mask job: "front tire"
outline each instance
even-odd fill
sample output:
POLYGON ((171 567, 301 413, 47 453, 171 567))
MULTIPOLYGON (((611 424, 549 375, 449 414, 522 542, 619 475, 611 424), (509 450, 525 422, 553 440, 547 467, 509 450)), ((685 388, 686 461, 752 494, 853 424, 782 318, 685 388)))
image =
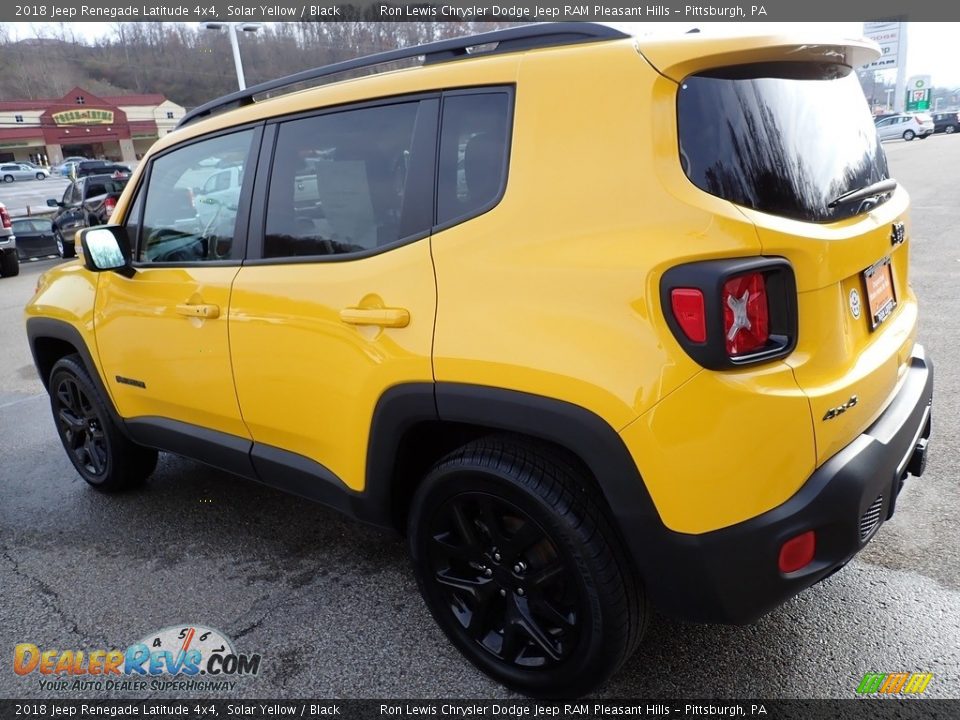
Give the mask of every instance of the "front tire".
POLYGON ((104 400, 93 383, 79 355, 73 354, 60 359, 52 368, 48 386, 52 411, 59 436, 70 460, 83 479, 95 488, 105 491, 116 491, 139 485, 154 471, 158 457, 157 451, 135 444, 124 435, 114 422, 104 400))
POLYGON ((0 253, 0 276, 7 277, 18 276, 20 269, 19 257, 17 251, 12 250, 6 252, 0 253))
POLYGON ((916 137, 915 133, 911 130, 906 130, 903 134, 903 139, 906 141, 911 141, 916 137))
POLYGON ((947 125, 945 128, 944 132, 947 134, 953 134, 956 130, 955 126, 953 125, 947 125))
POLYGON ((648 614, 639 579, 608 516, 603 498, 586 476, 551 448, 496 436, 467 444, 436 464, 415 493, 409 526, 410 550, 419 587, 431 613, 453 644, 479 669, 510 688, 537 697, 580 696, 604 682, 629 658, 644 632, 648 614))
POLYGON ((47 177, 46 174, 45 174, 41 172, 37 172, 35 176, 36 180, 43 180, 47 177))

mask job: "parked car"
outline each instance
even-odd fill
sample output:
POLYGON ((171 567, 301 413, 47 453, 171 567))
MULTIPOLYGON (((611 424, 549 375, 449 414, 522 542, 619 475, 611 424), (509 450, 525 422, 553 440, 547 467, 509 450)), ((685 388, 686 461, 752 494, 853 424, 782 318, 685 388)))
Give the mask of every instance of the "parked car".
POLYGON ((960 112, 956 111, 936 113, 932 116, 935 128, 935 133, 943 132, 948 134, 952 134, 960 130, 960 112))
POLYGON ((19 275, 19 258, 17 250, 17 241, 14 233, 10 216, 4 204, 0 203, 0 278, 19 275))
MULTIPOLYGON (((62 443, 79 476, 101 491, 119 490, 146 480, 156 466, 158 449, 191 457, 404 533, 423 600, 448 638, 470 661, 500 682, 527 694, 570 697, 589 692, 627 662, 655 608, 692 621, 750 622, 845 566, 908 498, 897 499, 902 486, 925 469, 933 393, 932 364, 916 338, 919 308, 909 283, 910 197, 891 177, 869 111, 854 68, 878 59, 872 41, 696 35, 637 39, 602 24, 529 25, 387 52, 247 88, 197 108, 150 148, 117 205, 111 225, 79 231, 84 260, 47 271, 26 309, 26 331, 62 443), (242 167, 237 202, 221 197, 218 213, 202 223, 194 190, 215 167, 242 167), (419 56, 423 66, 284 93, 303 82, 419 56)), ((834 593, 837 617, 851 598, 834 593)))
POLYGON ((915 138, 925 139, 934 133, 934 124, 930 116, 921 114, 899 114, 877 121, 875 125, 878 136, 881 140, 897 139, 901 138, 907 141, 911 141, 915 138))
POLYGON ((64 258, 74 257, 76 253, 74 244, 76 231, 83 228, 107 223, 129 178, 118 178, 112 175, 90 175, 76 180, 70 183, 59 201, 53 198, 47 200, 47 206, 59 208, 51 220, 54 239, 58 254, 64 258))
POLYGON ((9 183, 19 180, 42 180, 47 178, 49 173, 45 170, 20 163, 7 163, 5 164, 0 164, 0 177, 5 183, 9 183))
POLYGON ((17 239, 17 249, 20 259, 49 256, 55 254, 59 254, 50 219, 38 217, 12 218, 12 227, 17 239))
POLYGON ((119 164, 101 160, 90 160, 77 163, 75 174, 76 177, 83 177, 93 175, 111 174, 117 177, 129 177, 131 172, 129 167, 119 164))

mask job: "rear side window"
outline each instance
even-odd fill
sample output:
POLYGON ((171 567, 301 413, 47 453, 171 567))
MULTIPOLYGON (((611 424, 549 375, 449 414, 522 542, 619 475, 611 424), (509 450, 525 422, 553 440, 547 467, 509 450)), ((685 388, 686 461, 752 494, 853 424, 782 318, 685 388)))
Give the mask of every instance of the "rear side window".
POLYGON ((698 188, 737 204, 768 213, 804 221, 829 222, 858 214, 859 202, 841 203, 830 209, 830 202, 847 191, 859 189, 888 178, 888 167, 867 104, 854 74, 844 65, 786 62, 731 67, 685 78, 677 95, 681 166, 688 177, 698 188))
POLYGON ((461 221, 490 209, 502 194, 506 179, 508 156, 509 96, 505 91, 446 95, 443 104, 439 165, 437 181, 437 225, 442 226, 461 221))
POLYGON ((411 166, 419 101, 350 110, 283 122, 279 125, 269 189, 263 258, 335 255, 365 252, 393 243, 413 234, 403 218, 408 207, 408 171, 411 166))

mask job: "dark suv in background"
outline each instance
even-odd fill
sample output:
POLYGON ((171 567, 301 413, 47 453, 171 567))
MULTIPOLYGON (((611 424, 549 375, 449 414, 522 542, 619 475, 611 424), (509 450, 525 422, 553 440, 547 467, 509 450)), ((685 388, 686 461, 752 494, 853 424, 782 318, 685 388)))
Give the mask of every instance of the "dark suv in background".
POLYGON ((128 182, 128 177, 120 177, 110 174, 98 174, 80 178, 70 183, 59 201, 54 198, 47 199, 47 206, 58 208, 51 220, 52 228, 58 254, 64 258, 71 258, 75 256, 74 235, 78 229, 107 223, 123 190, 128 182))
POLYGON ((950 111, 948 112, 935 113, 932 117, 935 127, 934 132, 951 134, 960 130, 960 112, 956 111, 950 111))

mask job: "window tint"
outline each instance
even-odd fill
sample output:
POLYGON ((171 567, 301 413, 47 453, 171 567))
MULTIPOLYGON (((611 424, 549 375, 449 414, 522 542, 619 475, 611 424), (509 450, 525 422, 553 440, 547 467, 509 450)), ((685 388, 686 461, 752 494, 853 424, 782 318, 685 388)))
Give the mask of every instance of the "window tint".
POLYGON ((505 92, 448 96, 444 98, 441 129, 440 159, 438 176, 437 221, 439 225, 474 215, 488 207, 498 197, 506 176, 508 141, 509 98, 505 92))
POLYGON ((397 241, 406 235, 401 231, 415 126, 419 103, 410 102, 347 111, 286 122, 279 125, 268 199, 263 256, 267 258, 340 254, 366 251, 397 241))
POLYGON ((826 64, 785 62, 731 67, 684 79, 678 94, 680 163, 691 182, 705 191, 742 206, 802 221, 827 222, 852 216, 860 212, 860 202, 830 204, 838 196, 889 178, 888 165, 862 90, 849 67, 826 64))
POLYGON ((215 196, 206 195, 199 197, 201 188, 211 175, 225 165, 242 167, 248 160, 253 131, 247 130, 193 143, 164 155, 153 161, 148 182, 137 260, 144 262, 192 262, 230 259, 241 252, 234 237, 240 194, 239 185, 215 196))

